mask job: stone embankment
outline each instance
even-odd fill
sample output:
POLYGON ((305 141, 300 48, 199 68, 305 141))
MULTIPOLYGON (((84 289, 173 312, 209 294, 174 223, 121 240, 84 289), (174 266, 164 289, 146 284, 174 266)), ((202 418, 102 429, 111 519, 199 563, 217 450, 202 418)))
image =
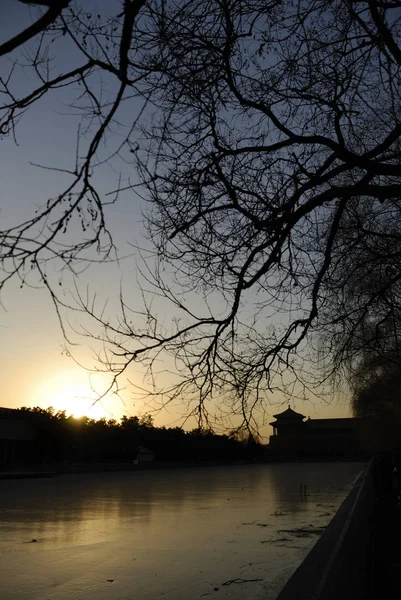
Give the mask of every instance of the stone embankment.
POLYGON ((321 537, 281 592, 276 600, 368 600, 400 598, 401 580, 401 531, 400 484, 393 456, 380 456, 371 460, 365 472, 358 480, 321 537))

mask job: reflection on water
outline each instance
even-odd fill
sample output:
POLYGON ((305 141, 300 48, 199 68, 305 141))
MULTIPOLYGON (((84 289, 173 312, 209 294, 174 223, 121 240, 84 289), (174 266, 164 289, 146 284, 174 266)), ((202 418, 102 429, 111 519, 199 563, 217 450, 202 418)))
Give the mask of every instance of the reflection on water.
POLYGON ((34 600, 45 597, 52 600, 68 598, 91 600, 134 598, 138 600, 190 600, 200 598, 272 598, 315 541, 317 535, 328 522, 363 466, 357 463, 317 464, 300 463, 125 473, 72 475, 51 479, 0 481, 0 549, 2 556, 2 588, 7 599, 34 600))

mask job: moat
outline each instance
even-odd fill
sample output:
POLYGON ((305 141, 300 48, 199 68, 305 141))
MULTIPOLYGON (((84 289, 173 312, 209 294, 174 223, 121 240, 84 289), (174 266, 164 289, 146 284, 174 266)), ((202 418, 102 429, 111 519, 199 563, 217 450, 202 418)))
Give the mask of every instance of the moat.
POLYGON ((121 600, 130 597, 140 600, 194 600, 202 598, 273 600, 296 568, 322 533, 366 463, 288 463, 276 464, 117 473, 78 474, 45 479, 4 480, 0 482, 0 546, 2 554, 2 590, 6 600, 65 600, 121 600))

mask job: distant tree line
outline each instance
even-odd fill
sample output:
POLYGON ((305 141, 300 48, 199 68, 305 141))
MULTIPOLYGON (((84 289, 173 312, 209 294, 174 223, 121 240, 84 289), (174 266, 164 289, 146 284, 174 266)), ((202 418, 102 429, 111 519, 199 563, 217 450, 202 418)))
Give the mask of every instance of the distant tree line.
MULTIPOLYGON (((255 459, 260 453, 260 446, 249 434, 242 435, 237 432, 230 435, 219 435, 210 430, 195 429, 188 432, 179 427, 156 427, 150 415, 129 417, 123 416, 120 422, 113 419, 94 420, 87 417, 76 418, 72 416, 67 416, 66 411, 56 411, 51 407, 45 409, 37 407, 33 408, 22 407, 17 413, 32 425, 35 435, 33 450, 30 457, 30 462, 50 461, 55 462, 132 462, 136 459, 140 445, 153 451, 157 462, 231 461, 255 459)), ((9 418, 15 418, 15 414, 9 418)))

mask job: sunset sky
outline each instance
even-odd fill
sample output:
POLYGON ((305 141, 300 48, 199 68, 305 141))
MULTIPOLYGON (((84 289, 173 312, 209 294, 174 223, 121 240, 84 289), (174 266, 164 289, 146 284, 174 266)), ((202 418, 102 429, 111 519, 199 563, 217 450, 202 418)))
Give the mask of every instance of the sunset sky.
MULTIPOLYGON (((3 292, 0 316, 2 376, 0 382, 0 405, 8 407, 31 406, 53 406, 56 410, 63 409, 77 416, 84 414, 97 418, 102 416, 119 418, 123 414, 132 415, 146 410, 145 402, 136 398, 128 384, 120 399, 114 396, 91 408, 96 391, 101 393, 108 385, 108 375, 99 375, 92 379, 92 390, 88 372, 82 369, 63 350, 65 343, 49 295, 42 289, 20 288, 20 281, 14 280, 3 292)), ((66 99, 59 91, 30 109, 19 125, 17 143, 10 137, 1 140, 1 156, 0 167, 2 223, 18 222, 31 215, 37 205, 41 205, 63 185, 63 175, 31 166, 30 162, 61 167, 69 163, 74 155, 76 140, 76 119, 66 105, 66 99)), ((118 264, 94 265, 79 277, 82 290, 88 283, 92 292, 98 291, 103 299, 109 298, 109 310, 117 300, 121 281, 133 307, 139 293, 136 288, 135 257, 131 256, 118 264)), ((130 243, 142 246, 147 244, 143 236, 141 201, 138 195, 130 191, 121 196, 120 203, 108 210, 109 226, 121 255, 134 253, 130 243)), ((16 0, 3 0, 0 9, 0 41, 4 41, 29 24, 37 13, 36 9, 20 3, 16 0)), ((293 402, 293 408, 312 418, 349 416, 346 399, 327 405, 316 400, 312 403, 293 402)), ((94 364, 90 341, 75 335, 74 340, 78 345, 69 348, 75 359, 89 367, 94 364)), ((106 166, 98 176, 98 187, 103 194, 114 189, 116 180, 115 170, 106 166)), ((176 406, 157 416, 156 424, 176 425, 183 410, 176 406)), ((140 386, 143 380, 140 367, 129 372, 129 378, 140 386)), ((87 3, 100 12, 112 4, 107 0, 87 3)), ((131 106, 124 109, 122 117, 128 119, 137 107, 131 106)), ((280 412, 280 398, 274 398, 275 404, 268 412, 280 412)), ((79 329, 79 316, 72 314, 70 319, 73 326, 79 329)), ((135 172, 126 166, 125 176, 135 180, 135 172)), ((66 287, 62 289, 67 299, 71 291, 66 287)), ((6 60, 0 59, 0 73, 6 60)))

